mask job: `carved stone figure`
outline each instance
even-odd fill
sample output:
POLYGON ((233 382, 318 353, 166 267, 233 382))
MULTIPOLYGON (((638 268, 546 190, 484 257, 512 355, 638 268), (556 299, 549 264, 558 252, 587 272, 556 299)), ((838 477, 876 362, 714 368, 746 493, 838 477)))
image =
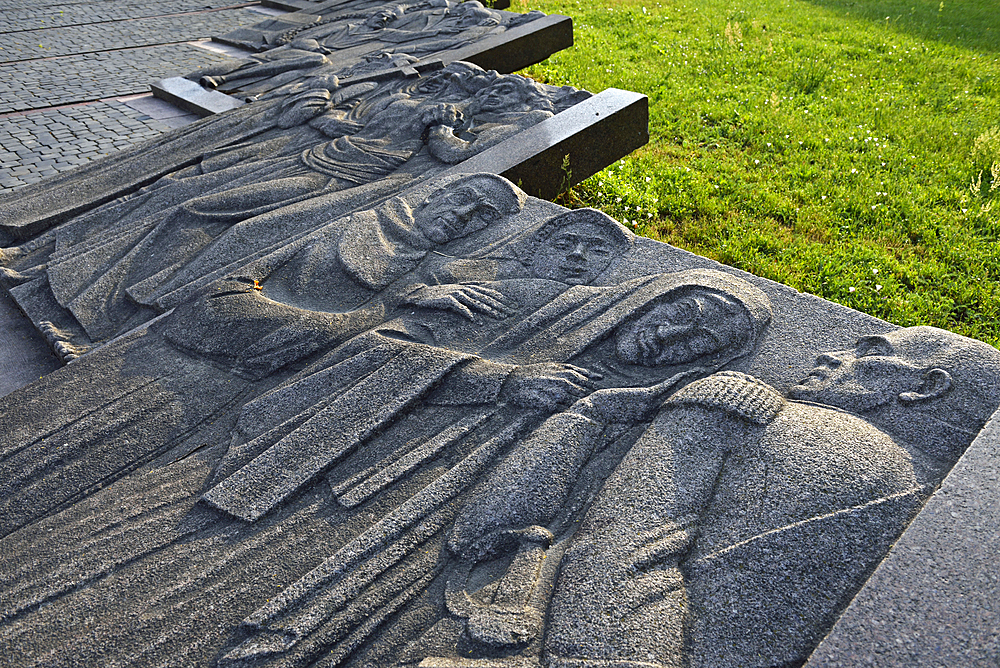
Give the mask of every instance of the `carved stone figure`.
MULTIPOLYGON (((276 41, 280 44, 287 43, 294 39, 314 39, 331 52, 368 47, 383 51, 391 45, 411 55, 422 56, 453 49, 503 31, 505 23, 510 23, 501 12, 486 8, 475 0, 460 3, 423 3, 407 6, 384 6, 367 15, 342 15, 316 25, 309 25, 289 33, 276 41)), ((521 23, 540 16, 538 12, 518 18, 521 23)))
MULTIPOLYGON (((233 276, 209 286, 201 299, 182 307, 164 333, 176 345, 230 366, 237 374, 254 379, 262 378, 282 367, 327 346, 328 334, 314 322, 327 314, 354 311, 376 296, 381 304, 396 305, 409 290, 404 276, 416 270, 429 252, 520 212, 526 195, 501 177, 485 174, 460 177, 432 192, 419 206, 412 208, 404 198, 393 198, 377 208, 342 218, 258 261, 233 276)), ((473 308, 488 309, 477 302, 468 302, 473 308)))
POLYGON ((215 88, 223 84, 274 76, 293 71, 301 72, 331 63, 324 54, 330 52, 314 40, 302 38, 253 56, 241 61, 229 61, 199 69, 186 77, 196 80, 204 87, 215 88))
POLYGON ((989 346, 934 328, 918 327, 862 338, 855 349, 820 355, 815 369, 790 391, 788 400, 753 377, 726 372, 692 383, 668 399, 653 422, 612 475, 570 541, 552 600, 546 643, 547 665, 754 666, 790 665, 802 661, 907 524, 933 486, 967 446, 1000 401, 1000 353, 989 346))
POLYGON ((58 386, 66 390, 112 372, 117 359, 142 359, 148 373, 140 383, 120 383, 118 389, 96 393, 96 409, 85 394, 72 403, 89 416, 79 420, 61 415, 48 416, 52 423, 41 440, 11 426, 6 466, 19 471, 4 486, 5 519, 0 528, 10 531, 29 513, 41 514, 103 482, 108 483, 182 440, 207 419, 214 419, 267 388, 270 375, 319 351, 328 350, 380 322, 399 298, 382 290, 414 269, 430 248, 447 248, 447 243, 519 213, 526 196, 503 178, 487 174, 463 176, 444 183, 419 204, 395 197, 374 210, 355 214, 290 250, 285 256, 287 266, 270 264, 275 257, 208 287, 204 295, 182 305, 150 330, 118 343, 113 350, 78 363, 58 386), (151 429, 143 412, 135 409, 143 401, 175 416, 151 429), (108 435, 103 425, 109 418, 100 406, 112 406, 120 434, 108 435), (134 443, 129 437, 130 428, 145 432, 146 436, 134 443), (272 266, 279 274, 272 282, 263 268, 272 266), (263 381, 262 390, 244 381, 263 381), (283 302, 274 298, 286 295, 295 297, 283 302))
POLYGON ((360 207, 372 205, 416 179, 424 179, 447 166, 490 147, 581 99, 579 90, 546 88, 515 75, 500 76, 458 62, 424 79, 409 83, 393 80, 374 89, 360 83, 348 97, 331 97, 328 90, 310 90, 281 100, 278 124, 290 129, 261 137, 257 142, 229 147, 206 157, 197 165, 164 177, 139 192, 99 207, 57 228, 53 244, 33 253, 9 248, 3 257, 15 265, 7 270, 9 283, 32 283, 17 289, 30 301, 56 303, 70 314, 53 313, 44 319, 57 323, 73 342, 86 345, 106 340, 147 320, 165 310, 158 300, 170 290, 219 271, 238 260, 246 261, 360 207), (218 245, 234 249, 234 238, 246 252, 219 265, 218 245), (444 123, 448 131, 428 134, 431 127, 444 123), (468 99, 481 87, 484 95, 468 99))
MULTIPOLYGON (((221 468, 225 477, 203 497, 208 503, 244 520, 256 521, 276 508, 305 484, 353 453, 362 439, 390 422, 403 420, 400 410, 433 389, 417 406, 506 402, 506 408, 464 412, 429 442, 435 445, 424 456, 435 456, 443 449, 458 448, 467 434, 482 446, 454 462, 446 472, 305 577, 295 587, 251 616, 244 625, 250 637, 226 657, 230 662, 259 661, 291 651, 300 640, 317 641, 310 634, 341 616, 339 604, 342 575, 360 568, 380 597, 417 596, 421 591, 386 590, 375 579, 399 564, 413 547, 441 531, 456 510, 442 505, 463 494, 513 439, 524 435, 525 443, 503 459, 496 475, 503 477, 513 470, 535 473, 536 494, 525 487, 525 500, 548 494, 552 500, 548 507, 532 506, 534 525, 547 513, 555 514, 595 449, 594 441, 580 440, 561 412, 544 421, 544 415, 584 395, 607 397, 612 404, 629 396, 650 400, 669 392, 680 379, 675 377, 649 390, 643 386, 683 370, 697 376, 751 352, 770 318, 766 298, 748 284, 716 272, 696 271, 638 279, 611 289, 571 287, 483 350, 486 356, 506 351, 509 360, 532 360, 526 368, 478 360, 454 375, 455 362, 426 377, 425 361, 400 393, 377 401, 365 392, 352 396, 354 390, 392 368, 382 351, 400 348, 422 356, 422 344, 402 343, 385 330, 347 358, 340 352, 246 407, 239 429, 247 443, 232 448, 221 468), (360 412, 359 400, 366 405, 366 427, 318 450, 307 441, 318 431, 340 434, 339 419, 360 412), (297 404, 292 395, 308 385, 332 388, 345 383, 353 389, 336 391, 319 406, 297 404), (553 453, 566 447, 566 458, 526 467, 521 454, 535 449, 538 443, 551 443, 553 453), (640 385, 639 389, 589 392, 595 386, 640 385), (546 366, 545 360, 573 362, 576 368, 546 366), (356 365, 361 356, 373 354, 374 364, 356 365), (539 330, 538 321, 563 323, 539 330), (277 462, 282 462, 280 478, 273 475, 277 462), (432 531, 416 540, 414 532, 432 531)), ((336 485, 347 506, 365 480, 383 479, 406 455, 388 450, 381 465, 336 485)), ((503 514, 483 499, 491 494, 483 491, 468 504, 500 522, 503 514)), ((466 563, 457 565, 459 577, 469 572, 471 556, 460 548, 452 547, 466 563)), ((512 532, 506 526, 478 527, 486 538, 512 532)), ((479 544, 475 553, 485 558, 490 549, 479 544)), ((341 649, 337 637, 324 641, 341 649)))

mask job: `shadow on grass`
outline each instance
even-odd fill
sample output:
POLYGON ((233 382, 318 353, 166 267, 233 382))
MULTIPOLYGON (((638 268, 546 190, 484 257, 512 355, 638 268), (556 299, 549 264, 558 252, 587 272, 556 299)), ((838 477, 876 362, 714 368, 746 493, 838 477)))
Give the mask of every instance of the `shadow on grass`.
POLYGON ((932 40, 981 52, 1000 53, 1000 3, 994 0, 808 0, 814 5, 881 24, 894 31, 927 40, 932 40))

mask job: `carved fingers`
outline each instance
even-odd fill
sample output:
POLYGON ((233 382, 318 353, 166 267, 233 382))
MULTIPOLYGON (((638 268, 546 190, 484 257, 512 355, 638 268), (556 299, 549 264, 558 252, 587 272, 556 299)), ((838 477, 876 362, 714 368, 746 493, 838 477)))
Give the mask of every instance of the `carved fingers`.
POLYGON ((420 115, 420 122, 423 126, 442 125, 454 127, 460 125, 463 118, 461 113, 455 105, 444 103, 430 105, 423 108, 420 115))
POLYGON ((514 313, 518 305, 496 290, 476 285, 439 285, 437 286, 422 286, 408 295, 403 302, 418 306, 451 311, 471 320, 475 319, 477 313, 496 319, 502 319, 508 317, 514 313))
POLYGON ((644 420, 680 382, 686 379, 703 375, 707 370, 699 367, 672 376, 668 379, 651 387, 627 388, 610 388, 597 391, 575 403, 571 410, 596 421, 605 423, 616 422, 634 422, 644 420))
POLYGON ((547 362, 522 366, 515 369, 507 379, 501 393, 501 398, 521 406, 531 408, 540 408, 551 411, 559 407, 568 405, 592 392, 595 387, 595 381, 601 378, 600 374, 568 364, 547 362))

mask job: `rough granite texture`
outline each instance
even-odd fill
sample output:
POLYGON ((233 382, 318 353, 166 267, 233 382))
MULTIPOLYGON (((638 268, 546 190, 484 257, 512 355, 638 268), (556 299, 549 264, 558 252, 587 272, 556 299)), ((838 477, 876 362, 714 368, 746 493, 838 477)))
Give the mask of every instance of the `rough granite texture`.
MULTIPOLYGON (((575 177, 643 141, 645 116, 643 96, 613 90, 599 96, 490 73, 464 62, 422 63, 398 54, 362 60, 370 28, 426 26, 421 38, 465 12, 488 28, 489 12, 438 3, 329 26, 347 42, 335 71, 297 76, 317 55, 298 44, 287 52, 298 62, 251 102, 0 198, 0 282, 66 366, 6 395, 0 413, 0 642, 14 666, 385 666, 662 668, 799 667, 848 608, 811 661, 850 666, 883 657, 883 665, 989 665, 996 657, 994 547, 996 424, 987 422, 1000 403, 1000 351, 976 341, 929 327, 901 328, 633 234, 598 210, 568 210, 532 197, 497 173, 513 174, 534 193, 554 188, 566 155, 575 177), (875 634, 855 619, 887 621, 875 634)), ((274 74, 274 60, 260 58, 204 76, 274 74)), ((13 346, 22 359, 40 352, 13 346)))
POLYGON ((992 667, 1000 660, 1000 607, 996 595, 1000 588, 997 556, 1000 551, 1000 414, 993 417, 894 547, 807 663, 807 668, 844 668, 856 666, 934 668, 951 666, 992 667))

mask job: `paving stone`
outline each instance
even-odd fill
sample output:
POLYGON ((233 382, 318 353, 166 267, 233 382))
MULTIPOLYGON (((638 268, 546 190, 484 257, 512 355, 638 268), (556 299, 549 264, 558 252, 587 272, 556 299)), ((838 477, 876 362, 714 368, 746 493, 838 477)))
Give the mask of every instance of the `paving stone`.
POLYGON ((181 75, 198 67, 221 61, 222 57, 186 44, 174 44, 53 59, 0 64, 0 114, 11 112, 148 92, 150 83, 160 78, 181 75), (44 80, 58 77, 68 81, 87 80, 87 87, 55 87, 44 85, 44 80))
POLYGON ((133 2, 129 0, 107 0, 97 3, 79 3, 75 4, 59 3, 33 3, 6 8, 6 3, 1 3, 0 32, 22 31, 151 17, 229 7, 240 4, 237 0, 174 0, 170 2, 133 2))
POLYGON ((0 62, 22 61, 31 58, 41 58, 187 41, 260 22, 261 14, 245 9, 235 9, 113 22, 6 33, 0 48, 0 62))
POLYGON ((155 136, 171 127, 122 102, 113 101, 97 103, 65 109, 56 109, 9 116, 0 119, 0 191, 9 190, 85 163, 92 159, 155 136), (56 126, 63 127, 72 124, 72 116, 81 117, 95 129, 89 131, 86 125, 80 125, 80 131, 75 135, 61 130, 58 135, 51 129, 56 126), (32 150, 30 144, 48 145, 58 149, 32 150), (127 132, 123 127, 127 122, 130 127, 127 132))

